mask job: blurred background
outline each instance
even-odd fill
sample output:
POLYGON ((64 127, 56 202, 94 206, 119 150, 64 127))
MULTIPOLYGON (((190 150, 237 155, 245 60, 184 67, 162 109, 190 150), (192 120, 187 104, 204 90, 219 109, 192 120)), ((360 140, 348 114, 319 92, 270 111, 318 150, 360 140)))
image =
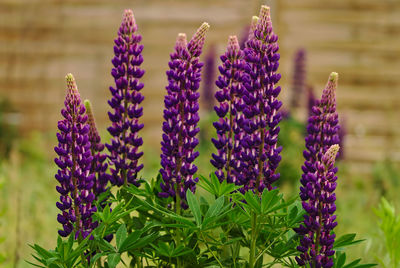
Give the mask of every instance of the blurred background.
MULTIPOLYGON (((70 72, 74 74, 82 97, 92 101, 99 131, 107 142, 109 85, 114 85, 110 73, 113 54, 113 42, 120 24, 123 10, 129 8, 133 10, 144 45, 144 101, 143 132, 146 169, 143 176, 155 176, 159 168, 159 161, 163 99, 165 93, 167 64, 178 33, 185 32, 190 37, 204 20, 211 25, 202 57, 207 62, 205 70, 211 68, 205 80, 211 80, 219 61, 218 56, 224 52, 229 35, 238 35, 239 39, 245 38, 252 15, 257 15, 261 4, 269 4, 275 33, 279 35, 281 84, 284 109, 290 115, 282 125, 283 165, 289 168, 282 172, 282 188, 288 196, 297 194, 304 143, 303 138, 309 98, 312 90, 318 99, 331 71, 339 72, 339 87, 337 93, 337 107, 343 131, 343 141, 338 190, 338 233, 357 232, 366 242, 353 248, 354 257, 362 257, 370 261, 385 254, 384 242, 378 226, 380 221, 371 209, 377 207, 381 196, 385 196, 398 208, 400 201, 396 194, 400 187, 400 0, 335 0, 266 0, 133 0, 129 1, 83 0, 0 0, 0 188, 0 238, 0 259, 5 267, 27 267, 30 251, 28 243, 39 243, 46 248, 54 247, 57 228, 55 203, 57 199, 53 148, 56 144, 55 133, 65 95, 65 75, 70 72), (304 80, 299 89, 294 70, 299 60, 304 80)), ((210 100, 202 99, 203 128, 200 163, 205 174, 211 171, 208 161, 212 148, 208 138, 212 136, 210 100)))

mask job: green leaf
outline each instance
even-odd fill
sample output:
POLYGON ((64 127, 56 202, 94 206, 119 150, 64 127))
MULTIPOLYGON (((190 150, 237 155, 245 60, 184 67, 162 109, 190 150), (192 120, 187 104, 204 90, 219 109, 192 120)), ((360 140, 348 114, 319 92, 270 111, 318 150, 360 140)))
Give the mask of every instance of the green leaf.
POLYGON ((336 253, 336 258, 334 266, 336 268, 342 268, 344 266, 346 259, 346 254, 339 251, 339 252, 336 253))
POLYGON ((127 230, 125 224, 122 224, 118 229, 116 233, 116 243, 118 250, 126 239, 127 237, 127 230))
POLYGON ((121 258, 120 254, 118 253, 113 253, 109 255, 108 254, 107 261, 108 259, 108 264, 110 268, 115 268, 118 263, 120 262, 121 258))
POLYGON ((195 227, 195 226, 192 221, 189 220, 171 211, 157 205, 154 205, 154 206, 147 202, 139 199, 136 201, 139 202, 143 204, 143 205, 153 209, 156 212, 163 214, 168 217, 169 217, 174 220, 182 223, 186 225, 187 227, 188 228, 195 227))
POLYGON ((152 242, 159 237, 159 234, 157 233, 153 233, 153 234, 145 236, 141 238, 135 243, 126 245, 126 248, 123 249, 126 251, 132 250, 134 249, 141 248, 152 242))
POLYGON ((267 208, 272 206, 275 205, 275 200, 273 200, 277 195, 278 194, 277 190, 268 191, 268 189, 264 189, 263 194, 262 192, 261 203, 261 209, 262 213, 265 213, 267 210, 267 208))
POLYGON ((91 261, 90 259, 91 263, 96 263, 96 261, 102 257, 107 255, 109 253, 105 252, 100 252, 102 253, 97 253, 92 259, 91 257, 91 261))
POLYGON ((362 260, 360 259, 356 259, 358 260, 355 260, 350 263, 346 264, 343 268, 351 268, 356 267, 359 262, 362 260))
POLYGON ((216 195, 215 188, 214 190, 213 185, 210 180, 209 180, 205 177, 201 175, 199 175, 199 179, 200 179, 199 183, 197 185, 204 189, 208 192, 212 194, 216 195))
POLYGON ((130 234, 129 235, 124 241, 119 248, 119 252, 121 253, 127 250, 130 246, 131 245, 135 243, 139 238, 143 232, 141 229, 130 234))
POLYGON ((193 213, 197 226, 200 226, 202 222, 202 218, 201 213, 200 206, 197 199, 196 198, 193 194, 189 188, 186 193, 186 194, 188 205, 190 209, 193 213))
POLYGON ((205 215, 205 219, 213 217, 217 215, 218 215, 222 208, 224 204, 224 197, 222 196, 215 200, 215 201, 209 208, 205 215))
POLYGON ((342 236, 335 240, 334 244, 333 249, 336 249, 347 246, 360 243, 361 242, 365 240, 354 240, 356 236, 357 235, 353 233, 351 234, 346 234, 342 236))
POLYGON ((108 204, 107 204, 104 208, 102 212, 103 216, 104 222, 108 222, 109 216, 110 218, 110 208, 108 204))
POLYGON ((219 180, 215 174, 216 173, 211 173, 211 179, 212 187, 214 190, 215 194, 219 197, 220 191, 219 192, 220 186, 221 184, 219 180))
POLYGON ((251 191, 247 191, 245 194, 245 200, 250 207, 258 214, 261 214, 261 208, 258 196, 251 191))
POLYGON ((193 252, 193 250, 189 248, 187 248, 182 245, 178 246, 175 250, 174 249, 171 255, 171 257, 177 257, 189 254, 193 252))
MULTIPOLYGON (((160 255, 168 257, 172 257, 171 256, 170 250, 167 244, 163 242, 159 241, 161 242, 158 242, 158 246, 152 245, 155 250, 156 248, 156 250, 160 255)), ((170 245, 173 247, 173 244, 170 245)))

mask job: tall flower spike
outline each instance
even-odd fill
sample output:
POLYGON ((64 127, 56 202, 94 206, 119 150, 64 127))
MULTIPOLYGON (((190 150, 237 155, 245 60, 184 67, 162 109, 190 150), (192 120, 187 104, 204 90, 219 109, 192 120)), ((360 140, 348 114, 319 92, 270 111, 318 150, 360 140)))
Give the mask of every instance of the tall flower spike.
POLYGON ((161 163, 162 167, 160 170, 163 180, 161 184, 162 191, 159 195, 162 197, 174 197, 176 201, 177 209, 181 207, 187 208, 186 199, 186 192, 189 188, 194 193, 196 183, 199 178, 193 178, 194 173, 197 171, 197 167, 193 164, 194 160, 198 157, 199 153, 194 151, 198 143, 196 135, 199 131, 197 124, 199 120, 198 112, 199 108, 198 98, 200 94, 197 91, 199 87, 201 78, 201 69, 204 64, 199 62, 199 58, 204 43, 206 31, 210 26, 204 22, 186 46, 186 35, 179 34, 177 40, 174 53, 170 54, 171 59, 169 63, 170 70, 166 71, 168 79, 167 94, 164 101, 165 104, 164 115, 161 155, 161 163))
POLYGON ((115 80, 115 87, 110 87, 112 97, 108 102, 113 111, 108 113, 112 125, 107 129, 113 137, 110 144, 105 144, 110 153, 109 157, 110 163, 111 176, 110 180, 113 185, 121 186, 123 184, 131 183, 137 186, 139 185, 137 177, 138 172, 143 168, 143 164, 139 164, 139 160, 143 153, 139 149, 143 143, 142 139, 138 134, 143 127, 139 120, 143 113, 143 109, 140 105, 144 98, 140 91, 144 85, 139 80, 143 75, 145 71, 139 68, 143 61, 142 53, 143 45, 140 45, 141 35, 137 34, 137 27, 132 10, 125 10, 122 23, 118 32, 118 36, 115 40, 114 52, 115 56, 112 60, 113 67, 111 73, 115 80))
POLYGON ((242 191, 253 190, 261 192, 266 188, 272 190, 272 183, 279 179, 279 175, 276 170, 281 159, 280 153, 282 148, 277 146, 277 142, 279 130, 278 124, 281 119, 281 115, 278 111, 282 104, 277 98, 281 90, 280 86, 275 86, 282 76, 277 71, 279 64, 280 54, 277 52, 279 48, 277 43, 278 37, 273 33, 269 7, 262 5, 260 13, 253 35, 246 44, 245 53, 245 58, 247 63, 246 72, 249 76, 249 81, 245 85, 246 89, 243 99, 246 105, 243 111, 246 118, 241 122, 242 128, 247 132, 242 140, 243 152, 241 156, 243 167, 243 179, 238 183, 243 186, 242 191))
POLYGON ((337 178, 335 175, 338 169, 333 166, 339 147, 338 124, 338 115, 336 111, 336 104, 335 95, 338 77, 337 73, 331 73, 327 84, 323 92, 321 100, 316 100, 310 117, 307 129, 308 134, 306 138, 306 149, 303 154, 305 159, 304 165, 302 166, 303 174, 301 180, 300 195, 303 207, 307 213, 304 217, 304 223, 294 230, 302 237, 301 244, 298 248, 300 252, 300 256, 296 258, 299 265, 310 265, 314 267, 332 267, 333 263, 331 257, 334 253, 333 249, 333 244, 335 236, 332 232, 333 228, 338 224, 335 222, 336 216, 332 214, 335 212, 336 208, 334 203, 336 198, 334 193, 337 178))
POLYGON ((63 229, 58 231, 59 235, 65 237, 69 235, 74 229, 73 225, 75 224, 75 238, 85 238, 97 224, 97 222, 93 223, 91 217, 96 210, 92 203, 95 197, 92 191, 94 180, 94 176, 90 171, 91 165, 93 158, 90 151, 89 131, 90 127, 87 122, 88 117, 85 113, 85 108, 82 103, 74 78, 71 73, 66 76, 67 86, 67 94, 64 102, 65 106, 60 112, 64 118, 58 122, 58 126, 59 132, 57 133, 58 145, 54 149, 58 156, 54 161, 59 168, 55 177, 61 186, 56 186, 57 191, 61 194, 60 201, 55 204, 62 211, 57 217, 58 222, 63 225, 63 229))
POLYGON ((306 78, 306 70, 305 66, 306 56, 306 51, 303 49, 298 49, 295 55, 294 62, 294 63, 292 87, 291 95, 290 108, 292 109, 296 109, 299 107, 301 98, 304 95, 306 78))
POLYGON ((106 173, 108 166, 105 162, 107 155, 104 153, 102 153, 105 147, 103 143, 101 143, 101 139, 98 133, 92 109, 91 101, 85 99, 84 104, 86 109, 86 113, 88 117, 88 122, 90 127, 89 136, 89 140, 91 144, 91 153, 93 158, 91 166, 91 173, 95 174, 93 189, 94 195, 95 193, 96 198, 102 193, 106 191, 107 184, 111 176, 106 173))
POLYGON ((240 157, 241 151, 240 141, 245 134, 239 123, 243 118, 242 110, 244 106, 243 95, 244 88, 243 83, 247 78, 244 72, 245 64, 243 51, 241 50, 236 36, 229 36, 228 45, 225 54, 220 57, 222 62, 219 67, 220 75, 215 83, 219 89, 215 95, 219 105, 214 108, 219 118, 219 120, 213 124, 217 132, 217 139, 211 139, 217 150, 217 154, 212 154, 211 162, 217 170, 215 173, 220 181, 226 180, 231 183, 237 183, 240 181, 241 171, 240 157))

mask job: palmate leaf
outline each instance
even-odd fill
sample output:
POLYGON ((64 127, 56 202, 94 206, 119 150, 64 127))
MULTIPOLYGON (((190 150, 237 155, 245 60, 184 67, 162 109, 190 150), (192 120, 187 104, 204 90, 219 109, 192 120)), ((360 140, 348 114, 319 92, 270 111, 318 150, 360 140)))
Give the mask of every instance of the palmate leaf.
POLYGON ((244 196, 245 200, 247 204, 251 209, 253 211, 257 214, 261 214, 261 206, 259 197, 256 194, 251 191, 247 191, 244 196))
POLYGON ((270 191, 267 190, 269 189, 264 189, 261 199, 261 211, 263 214, 267 212, 267 209, 269 209, 277 204, 277 203, 280 199, 278 195, 278 193, 279 193, 277 189, 270 191))
POLYGON ((220 212, 224 204, 224 199, 226 199, 222 196, 215 200, 215 201, 208 209, 204 217, 204 220, 211 218, 218 215, 220 212))
POLYGON ((241 187, 236 185, 232 183, 227 183, 224 179, 221 183, 214 173, 210 173, 210 180, 205 177, 201 175, 199 175, 200 180, 198 184, 197 185, 213 195, 217 197, 220 197, 234 192, 241 187))

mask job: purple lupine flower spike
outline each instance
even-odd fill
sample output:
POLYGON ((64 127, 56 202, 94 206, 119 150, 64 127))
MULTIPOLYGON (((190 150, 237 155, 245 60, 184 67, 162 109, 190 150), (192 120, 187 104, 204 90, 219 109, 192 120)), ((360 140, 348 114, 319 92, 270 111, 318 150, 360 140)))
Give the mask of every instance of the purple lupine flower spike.
POLYGON ((240 122, 243 118, 242 110, 244 105, 243 98, 243 94, 244 88, 243 83, 246 79, 244 71, 245 65, 244 54, 240 47, 236 36, 230 36, 225 54, 221 56, 222 65, 219 67, 220 75, 215 83, 220 90, 216 92, 215 97, 220 104, 214 108, 220 119, 213 124, 217 132, 217 139, 211 139, 217 150, 217 154, 212 154, 211 162, 217 170, 215 173, 220 181, 226 180, 231 183, 238 183, 241 172, 241 167, 239 162, 241 151, 240 141, 243 137, 245 133, 240 126, 240 122))
POLYGON ((199 153, 194 150, 198 143, 196 135, 199 131, 197 124, 199 120, 198 112, 199 108, 198 98, 200 94, 197 91, 199 87, 201 78, 201 69, 203 64, 198 61, 203 47, 206 33, 209 27, 208 23, 204 23, 194 35, 188 44, 184 33, 179 34, 176 43, 174 52, 170 56, 171 59, 169 63, 170 70, 167 71, 167 75, 169 84, 166 88, 167 92, 164 102, 165 103, 163 128, 161 162, 162 167, 160 170, 163 180, 161 184, 162 191, 159 195, 162 197, 166 197, 170 196, 180 200, 179 206, 183 208, 187 208, 186 200, 186 192, 188 188, 194 193, 196 183, 199 178, 193 178, 194 173, 197 171, 197 167, 193 164, 194 160, 198 157, 199 153), (179 197, 175 196, 178 191, 179 197))
POLYGON ((91 102, 89 100, 85 100, 84 103, 86 109, 86 113, 88 117, 88 123, 90 127, 89 136, 89 140, 91 144, 91 151, 93 158, 91 169, 91 173, 95 174, 95 178, 93 187, 93 191, 97 199, 99 195, 107 190, 107 184, 111 176, 106 173, 108 165, 105 161, 107 157, 106 153, 102 153, 105 147, 101 140, 96 126, 95 119, 93 114, 91 102))
POLYGON ((93 223, 91 217, 96 210, 92 203, 95 197, 92 191, 94 180, 94 175, 90 171, 91 165, 93 158, 90 150, 89 131, 90 127, 87 122, 88 117, 85 113, 85 108, 81 100, 74 78, 72 74, 66 75, 67 87, 67 94, 64 103, 66 107, 61 110, 61 114, 65 118, 58 122, 58 128, 60 132, 57 133, 58 145, 54 149, 58 156, 54 161, 58 165, 59 169, 55 177, 60 184, 56 189, 61 194, 60 201, 55 204, 62 211, 57 217, 58 222, 63 225, 63 229, 58 231, 59 235, 65 237, 73 231, 75 223, 75 239, 85 238, 97 224, 97 222, 93 223))
POLYGON ((321 100, 316 100, 311 112, 308 122, 306 142, 306 149, 303 153, 305 161, 302 167, 303 173, 301 180, 300 195, 303 207, 306 212, 304 223, 294 230, 302 236, 301 244, 297 249, 302 253, 296 259, 299 265, 313 264, 316 267, 332 267, 333 264, 330 258, 334 253, 332 249, 335 236, 331 232, 336 225, 334 213, 336 209, 334 204, 335 196, 333 193, 336 187, 336 176, 337 168, 332 167, 339 148, 339 138, 338 134, 339 128, 335 97, 338 77, 337 73, 331 73, 327 84, 323 92, 321 100))
POLYGON ((339 145, 336 144, 331 146, 322 157, 322 159, 313 164, 316 169, 314 173, 308 175, 309 181, 307 185, 302 191, 303 196, 307 196, 306 200, 302 202, 306 214, 304 217, 304 223, 296 230, 302 237, 300 244, 297 248, 301 253, 299 257, 296 257, 296 260, 300 266, 320 267, 329 268, 333 266, 333 261, 331 257, 335 252, 333 249, 335 235, 332 231, 337 225, 335 212, 336 208, 335 202, 336 198, 334 191, 336 188, 336 182, 337 178, 335 175, 338 169, 334 167, 335 159, 339 150, 339 145))
POLYGON ((139 185, 137 177, 138 172, 143 168, 143 164, 139 164, 139 160, 143 153, 139 149, 143 142, 138 133, 143 127, 143 124, 139 123, 139 119, 142 115, 143 109, 140 105, 144 98, 140 91, 144 85, 138 80, 143 76, 144 72, 140 67, 143 61, 142 53, 143 45, 140 44, 142 37, 136 33, 137 27, 132 10, 125 10, 122 23, 118 32, 118 36, 115 40, 114 52, 115 56, 112 60, 113 68, 111 73, 115 80, 115 87, 110 87, 112 97, 108 102, 113 111, 108 113, 110 119, 113 124, 107 129, 113 137, 110 144, 105 144, 110 153, 109 157, 112 175, 110 180, 113 185, 122 186, 120 185, 131 183, 137 186, 139 185))
POLYGON ((246 71, 250 77, 249 82, 245 84, 247 90, 243 98, 246 105, 243 111, 246 118, 242 123, 242 128, 246 131, 246 135, 242 141, 243 151, 242 155, 243 175, 243 180, 239 183, 243 186, 242 191, 253 190, 261 192, 266 188, 272 190, 272 183, 279 179, 279 175, 276 170, 281 159, 280 153, 282 148, 277 146, 277 139, 280 128, 277 126, 281 119, 281 115, 278 111, 282 104, 277 98, 281 88, 275 86, 282 76, 277 71, 279 64, 280 54, 277 52, 279 48, 277 43, 278 37, 273 33, 269 7, 262 5, 259 18, 253 21, 257 21, 253 35, 249 37, 245 50, 245 57, 247 64, 246 71))
POLYGON ((306 76, 306 70, 305 65, 306 57, 306 53, 305 49, 300 49, 295 53, 293 76, 291 96, 290 107, 292 109, 297 109, 300 105, 301 96, 303 95, 305 90, 306 76))
POLYGON ((215 44, 211 44, 205 56, 204 62, 204 66, 202 78, 203 84, 202 98, 205 109, 207 112, 211 112, 213 109, 215 101, 214 102, 215 87, 214 83, 216 74, 215 57, 216 59, 216 48, 215 44))

